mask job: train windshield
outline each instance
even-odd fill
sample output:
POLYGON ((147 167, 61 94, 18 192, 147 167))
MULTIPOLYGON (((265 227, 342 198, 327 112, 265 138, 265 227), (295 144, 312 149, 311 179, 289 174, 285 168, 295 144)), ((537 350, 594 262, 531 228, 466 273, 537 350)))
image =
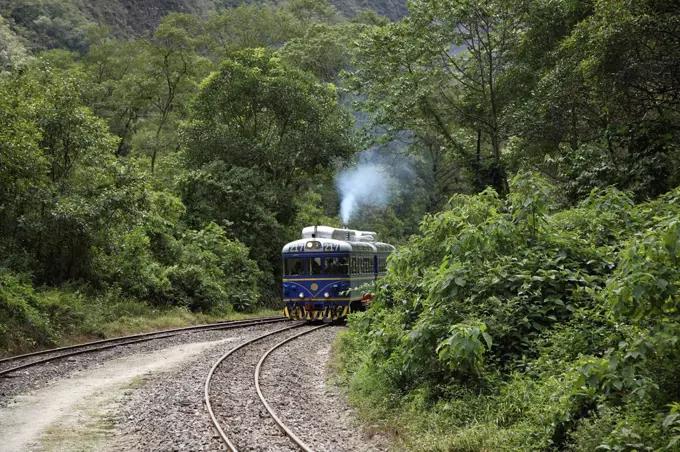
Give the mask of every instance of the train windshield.
POLYGON ((321 257, 315 258, 306 258, 307 262, 306 273, 308 275, 322 275, 322 266, 321 257))
POLYGON ((303 258, 285 258, 284 261, 284 275, 288 276, 303 275, 303 258))
POLYGON ((349 275, 349 265, 348 258, 344 257, 333 257, 325 259, 325 275, 349 275))

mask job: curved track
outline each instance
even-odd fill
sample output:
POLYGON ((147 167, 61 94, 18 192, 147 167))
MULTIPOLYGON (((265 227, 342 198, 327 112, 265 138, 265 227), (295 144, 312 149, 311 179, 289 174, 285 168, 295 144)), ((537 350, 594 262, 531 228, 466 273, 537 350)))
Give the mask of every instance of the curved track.
POLYGON ((275 350, 287 343, 321 328, 328 326, 327 324, 312 329, 304 331, 280 342, 271 348, 260 358, 255 371, 255 385, 259 398, 273 419, 285 433, 292 440, 303 450, 306 452, 312 452, 312 449, 303 442, 281 421, 265 398, 261 390, 259 382, 260 380, 261 367, 269 355, 275 350))
MULTIPOLYGON (((244 343, 222 355, 213 365, 206 378, 204 389, 204 397, 206 406, 211 420, 221 439, 230 451, 237 452, 238 450, 232 439, 228 436, 220 422, 213 408, 213 402, 211 401, 210 386, 216 371, 226 360, 236 352, 268 337, 283 333, 300 327, 307 326, 304 322, 295 325, 266 333, 244 343)), ((266 409, 272 418, 288 437, 299 447, 306 451, 311 452, 311 449, 300 440, 276 415, 264 397, 259 386, 259 376, 262 365, 271 352, 286 343, 311 332, 329 325, 324 325, 309 329, 288 338, 278 343, 263 354, 260 358, 255 370, 254 379, 255 388, 260 399, 266 409)))
POLYGON ((282 322, 288 320, 282 317, 268 317, 256 319, 218 322, 211 324, 193 326, 139 334, 108 339, 70 346, 52 349, 0 359, 0 365, 26 361, 0 370, 0 377, 4 377, 14 372, 45 363, 73 356, 105 350, 117 347, 166 338, 189 332, 220 330, 238 328, 282 322))

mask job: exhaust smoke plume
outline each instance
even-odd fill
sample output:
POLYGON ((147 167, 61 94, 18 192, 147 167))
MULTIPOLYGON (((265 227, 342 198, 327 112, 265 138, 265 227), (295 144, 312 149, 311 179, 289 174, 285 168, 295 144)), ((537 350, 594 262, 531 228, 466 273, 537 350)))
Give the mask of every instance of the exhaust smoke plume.
POLYGON ((357 165, 341 172, 336 176, 336 185, 342 197, 340 213, 343 224, 346 226, 359 205, 374 206, 383 206, 387 205, 394 191, 394 184, 395 180, 390 174, 386 165, 381 163, 372 163, 375 159, 372 152, 367 152, 362 155, 357 165))

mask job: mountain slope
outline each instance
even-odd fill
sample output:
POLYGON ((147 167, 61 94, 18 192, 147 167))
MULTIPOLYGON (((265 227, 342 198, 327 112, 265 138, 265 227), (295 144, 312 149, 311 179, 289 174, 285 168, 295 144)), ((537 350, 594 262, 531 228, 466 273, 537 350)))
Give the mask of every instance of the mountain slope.
MULTIPOLYGON (((30 44, 33 50, 40 50, 52 48, 67 48, 78 51, 83 49, 89 28, 94 24, 105 25, 111 28, 115 34, 121 37, 146 34, 154 30, 162 17, 172 12, 182 12, 205 16, 226 7, 233 7, 246 2, 239 0, 38 0, 0 0, 0 14, 6 18, 14 33, 30 44)), ((350 17, 364 9, 370 9, 395 21, 409 13, 404 0, 329 0, 345 16, 350 17)), ((312 4, 317 0, 304 0, 312 4)), ((264 3, 264 1, 251 3, 264 3)))

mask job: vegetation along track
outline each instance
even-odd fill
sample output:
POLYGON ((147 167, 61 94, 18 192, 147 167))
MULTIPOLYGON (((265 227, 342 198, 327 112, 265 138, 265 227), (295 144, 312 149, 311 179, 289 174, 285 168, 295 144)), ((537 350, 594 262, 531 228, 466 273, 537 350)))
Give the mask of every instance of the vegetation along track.
POLYGON ((281 420, 275 413, 265 398, 259 385, 261 367, 271 352, 283 345, 299 337, 329 325, 312 327, 299 323, 292 326, 266 333, 242 344, 223 355, 213 365, 206 378, 204 390, 205 402, 212 422, 229 451, 238 452, 237 443, 241 447, 249 450, 267 445, 271 447, 276 446, 276 450, 301 450, 312 451, 281 420), (273 336, 280 335, 305 326, 303 331, 287 338, 269 347, 267 339, 273 336), (255 400, 255 393, 271 418, 264 420, 261 408, 255 400), (228 368, 222 364, 228 359, 237 355, 246 355, 232 360, 235 364, 228 368), (281 436, 280 431, 284 432, 289 439, 281 436), (222 396, 218 401, 214 396, 222 396), (218 373, 220 378, 214 378, 218 373), (224 430, 231 430, 229 434, 224 430), (254 373, 250 373, 254 367, 254 373))
POLYGON ((148 341, 166 338, 189 332, 221 330, 261 325, 286 321, 283 317, 265 317, 254 319, 216 322, 211 324, 199 325, 119 337, 59 348, 47 350, 0 359, 0 377, 5 377, 14 372, 45 363, 70 357, 148 341))

